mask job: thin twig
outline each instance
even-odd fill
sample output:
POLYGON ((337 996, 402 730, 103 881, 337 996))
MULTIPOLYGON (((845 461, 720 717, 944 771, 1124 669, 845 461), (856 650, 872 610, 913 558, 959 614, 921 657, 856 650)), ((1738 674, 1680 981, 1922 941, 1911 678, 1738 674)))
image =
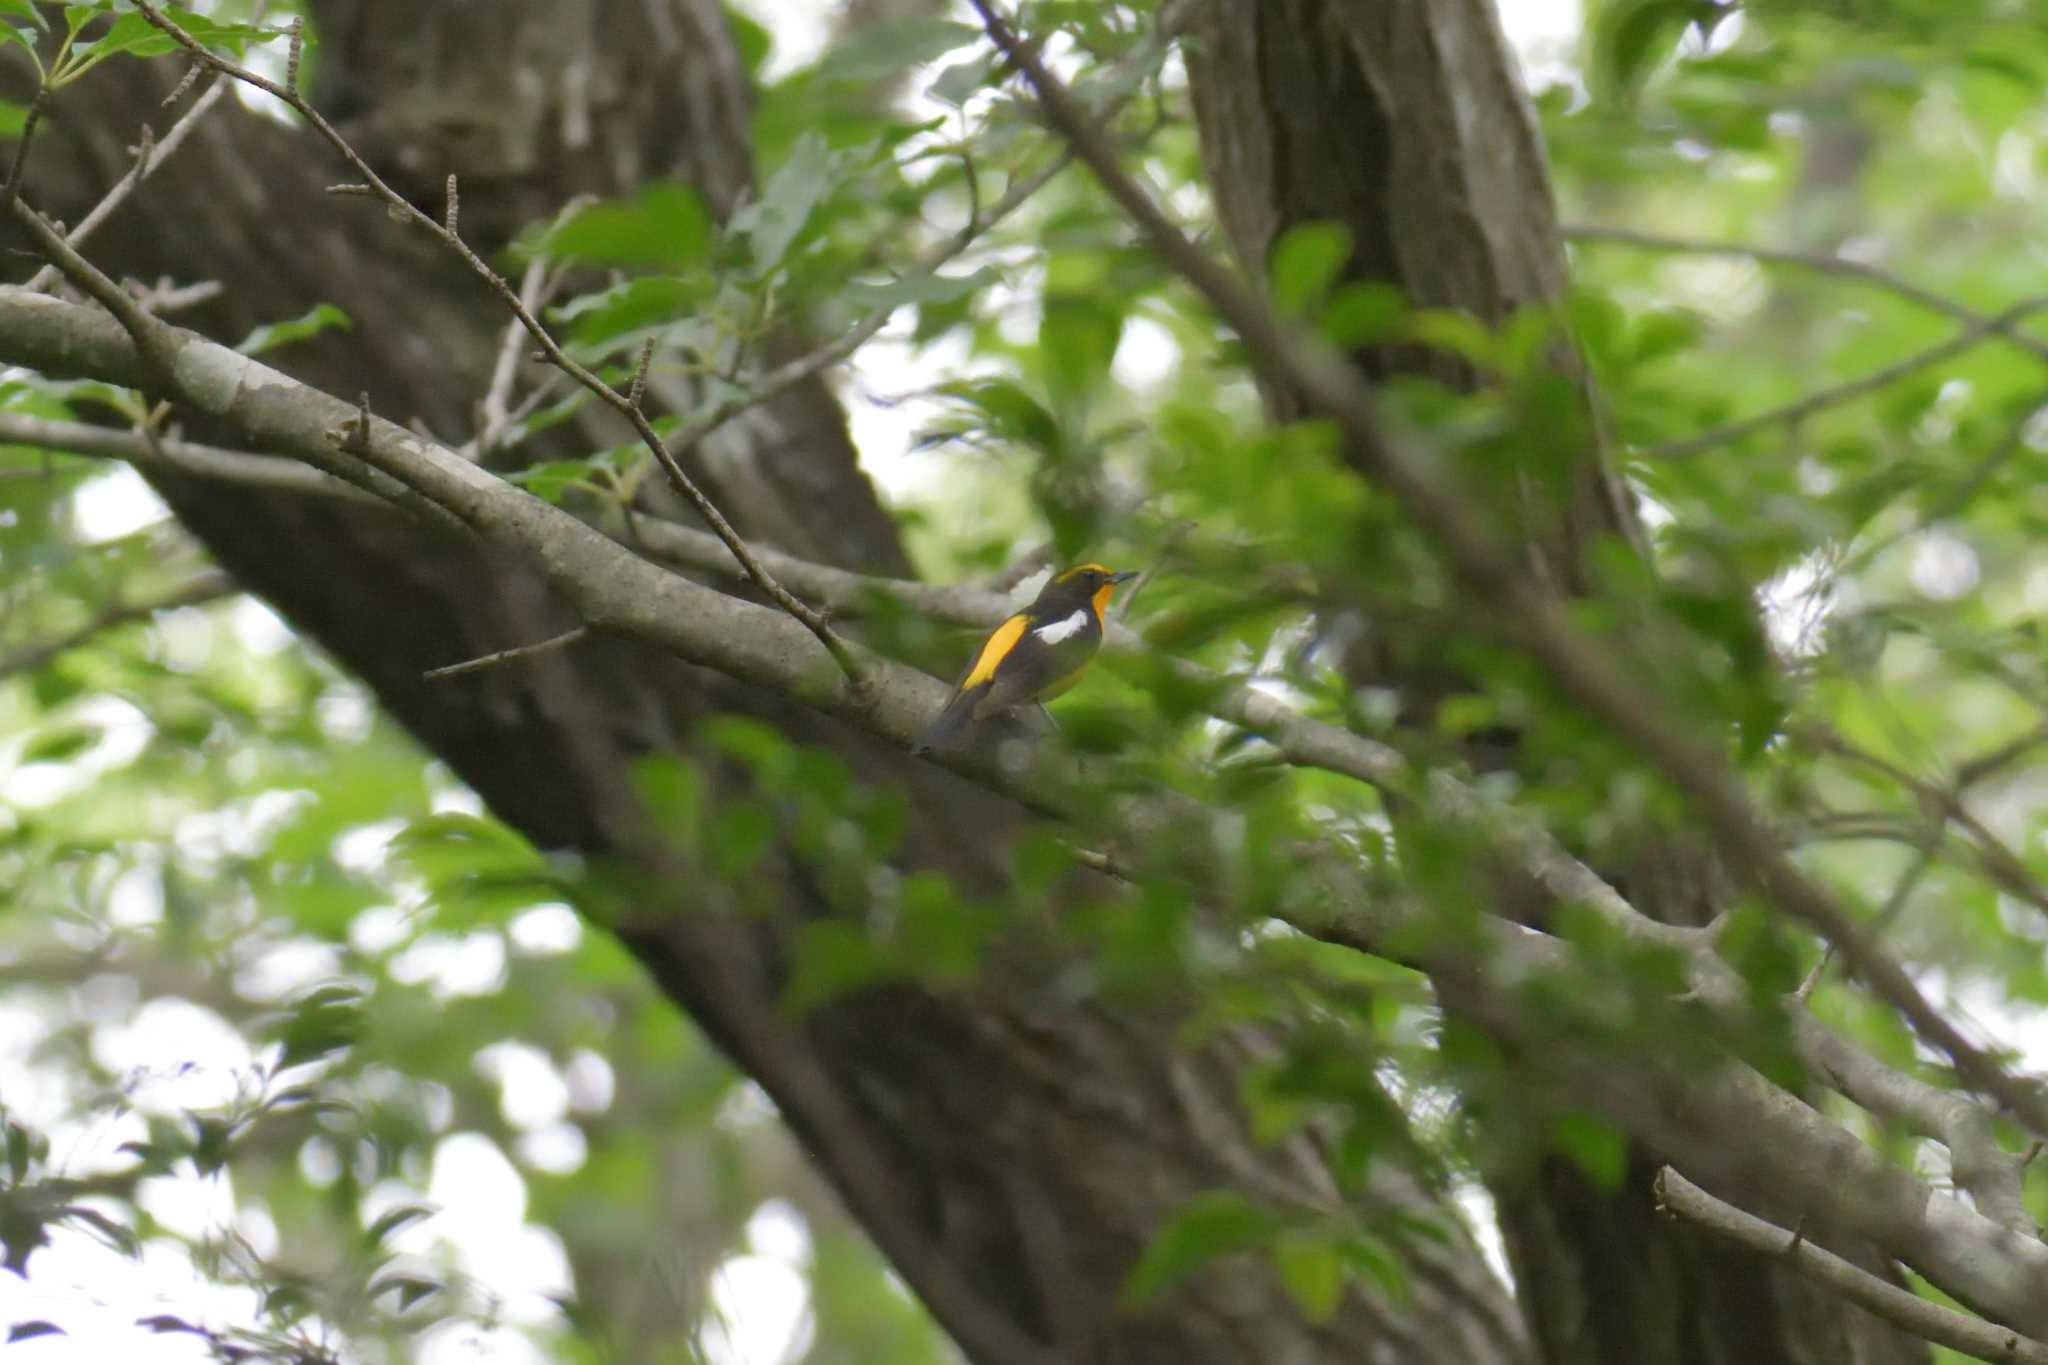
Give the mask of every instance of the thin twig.
POLYGON ((0 212, 11 212, 18 199, 20 186, 36 131, 52 97, 47 85, 40 85, 28 110, 4 187, 0 192, 0 212))
POLYGON ((240 590, 224 573, 209 571, 149 600, 105 609, 78 627, 52 639, 27 646, 0 657, 0 678, 38 670, 57 656, 82 645, 115 627, 150 618, 158 612, 199 605, 233 595, 240 590))
POLYGON ((2048 914, 2048 888, 2041 885, 2021 858, 1969 808, 1960 791, 1953 786, 1922 778, 1899 764, 1852 743, 1834 731, 1820 726, 1807 726, 1797 736, 1817 748, 1894 781, 1925 808, 1936 812, 1965 831, 1984 871, 2010 893, 2048 914))
MULTIPOLYGON (((73 248, 81 248, 89 237, 131 196, 138 187, 176 152, 194 128, 225 94, 228 88, 225 82, 214 79, 162 138, 154 141, 153 147, 140 156, 130 174, 121 178, 65 237, 73 248)), ((44 265, 24 286, 33 292, 47 289, 60 273, 54 265, 44 265)), ((195 64, 191 74, 197 74, 203 69, 195 64)))
POLYGON ((1883 1280, 1826 1249, 1718 1199, 1667 1166, 1659 1170, 1653 1189, 1660 1208, 1765 1256, 1787 1259, 1804 1275, 1913 1336, 1983 1360, 2024 1365, 2048 1365, 2048 1346, 1989 1321, 1940 1305, 1883 1280))
POLYGON ((2048 296, 2025 299, 1956 332, 1950 338, 1850 381, 1813 391, 1781 406, 1688 437, 1643 448, 1635 454, 1646 461, 1683 458, 1738 441, 1777 426, 1794 426, 1816 413, 1873 393, 1976 347, 1995 335, 2008 332, 2018 321, 2048 309, 2048 296))
POLYGON ((2048 411, 2048 394, 2041 395, 2013 420, 1989 453, 1975 463, 1961 483, 1915 518, 1912 523, 1844 557, 1825 571, 1803 595, 1810 600, 1823 599, 1838 583, 1856 573, 1896 546, 1965 510, 1991 479, 2025 447, 2027 432, 2036 420, 2048 411))
MULTIPOLYGON (((513 420, 510 410, 510 394, 517 377, 525 333, 522 324, 515 318, 507 322, 488 386, 478 408, 478 431, 460 451, 469 459, 480 461, 488 457, 513 420)), ((527 309, 537 313, 545 300, 549 284, 549 272, 545 260, 537 258, 528 264, 521 281, 520 298, 527 309)))
POLYGON ((140 302, 72 247, 63 234, 28 203, 16 195, 11 204, 12 216, 26 227, 42 254, 82 291, 109 311, 127 332, 146 362, 160 371, 164 366, 166 324, 147 312, 140 302))
POLYGON ((136 9, 152 25, 223 74, 282 100, 312 126, 361 179, 362 185, 399 217, 430 233, 460 257, 510 308, 549 361, 628 419, 675 487, 745 568, 763 594, 807 628, 853 682, 861 681, 856 660, 823 616, 782 587, 763 567, 714 502, 687 474, 649 419, 601 377, 569 356, 501 274, 482 259, 460 237, 391 188, 316 108, 295 91, 214 53, 168 19, 148 0, 136 0, 136 9))
POLYGON ((1687 798, 1728 860, 1780 911, 1837 944, 1845 964, 1907 1019, 1920 1036, 1949 1056, 1966 1082, 1994 1095, 2035 1132, 2048 1133, 2048 1098, 2037 1084, 2017 1079, 1933 1005, 1901 965, 1870 940, 1832 894, 1793 863, 1717 747, 1668 713, 1665 701, 1635 685, 1618 665, 1615 642, 1590 640, 1554 597, 1505 549, 1478 516, 1479 501, 1440 479, 1441 460, 1414 433, 1386 422, 1373 391, 1345 358, 1288 328, 1240 276, 1196 247, 1161 210, 1155 195, 1121 165, 1115 150, 1067 89, 1022 42, 989 0, 970 0, 995 43, 1026 74, 1049 126, 1062 134, 1167 265, 1201 293, 1252 354, 1334 422, 1358 457, 1407 508, 1481 600, 1491 603, 1497 629, 1544 668, 1566 696, 1657 769, 1687 798))
POLYGON ((506 649, 453 664, 427 670, 421 675, 424 680, 437 681, 465 675, 560 649, 581 641, 591 633, 588 626, 580 625, 570 630, 538 642, 506 649))
POLYGON ((1916 284, 1886 269, 1833 254, 1762 246, 1737 242, 1684 238, 1619 227, 1592 225, 1565 225, 1559 231, 1566 241, 1609 243, 1668 253, 1739 257, 1867 282, 1971 328, 1982 328, 1987 335, 1997 335, 2047 361, 2048 341, 2017 329, 2017 319, 2000 320, 1945 295, 1916 284))

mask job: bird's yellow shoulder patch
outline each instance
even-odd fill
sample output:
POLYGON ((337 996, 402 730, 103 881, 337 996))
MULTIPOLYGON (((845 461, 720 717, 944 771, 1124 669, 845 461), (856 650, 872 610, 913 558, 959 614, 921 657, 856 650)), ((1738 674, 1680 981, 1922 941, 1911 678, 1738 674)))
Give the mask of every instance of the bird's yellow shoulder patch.
POLYGON ((962 690, 971 689, 991 680, 999 664, 1015 646, 1029 627, 1032 619, 1028 613, 1020 612, 1009 617, 990 635, 970 670, 960 685, 962 690))

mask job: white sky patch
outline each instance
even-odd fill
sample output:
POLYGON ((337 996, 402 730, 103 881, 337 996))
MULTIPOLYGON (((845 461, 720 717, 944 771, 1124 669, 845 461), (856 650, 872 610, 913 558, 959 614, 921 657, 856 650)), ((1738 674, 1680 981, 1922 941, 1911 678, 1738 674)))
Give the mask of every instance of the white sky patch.
POLYGON ((390 960, 389 973, 400 984, 427 984, 432 992, 443 999, 486 995, 501 989, 505 983, 507 955, 503 936, 496 930, 487 928, 458 937, 440 933, 426 933, 390 960))
POLYGON ((798 1358, 808 1349, 816 1329, 809 1308, 808 1280, 800 1271, 779 1260, 755 1254, 730 1258, 713 1271, 709 1293, 714 1312, 703 1333, 702 1347, 710 1365, 778 1365, 798 1358))
POLYGON ((800 1268, 809 1265, 812 1251, 812 1242, 807 1220, 794 1205, 778 1198, 764 1201, 749 1219, 745 1229, 747 1244, 754 1253, 800 1268))
POLYGON ((169 518, 169 509, 134 469, 124 465, 80 485, 71 497, 71 515, 75 532, 82 543, 95 544, 116 540, 169 518))
POLYGON ((570 1092, 566 1081, 545 1053, 530 1044, 509 1040, 481 1049, 473 1062, 479 1071, 497 1081, 500 1087, 500 1109, 506 1121, 518 1129, 539 1129, 562 1121, 570 1107, 570 1092))
POLYGON ((45 807, 86 790, 98 777, 128 765, 139 757, 156 731, 146 713, 122 698, 101 694, 83 698, 63 708, 34 734, 20 737, 20 742, 0 745, 0 801, 31 809, 45 807), (96 732, 87 748, 60 760, 32 762, 10 769, 5 765, 39 735, 72 729, 96 732))
POLYGON ((528 1192, 515 1166, 495 1144, 480 1134, 464 1132, 445 1137, 435 1150, 427 1200, 439 1209, 437 1216, 414 1227, 450 1245, 462 1270, 503 1299, 505 1320, 526 1326, 559 1322, 560 1312, 549 1297, 573 1295, 573 1279, 558 1237, 552 1231, 525 1223, 528 1192))
POLYGON ((1824 628, 1837 603, 1830 573, 1835 563, 1833 556, 1824 552, 1811 554, 1764 585, 1758 595, 1766 631, 1775 650, 1788 657, 1809 656, 1817 652, 1823 642, 1824 628))
POLYGON ((522 1134, 515 1143, 515 1155, 523 1165, 550 1175, 567 1176, 581 1168, 588 1156, 588 1140, 581 1127, 574 1123, 565 1121, 522 1134))
POLYGON ((95 1061, 123 1079, 128 1102, 147 1112, 171 1114, 222 1107, 247 1092, 252 1080, 255 1059, 244 1037, 217 1014, 180 997, 164 997, 145 1002, 126 1023, 101 1026, 92 1033, 91 1048, 95 1061))
POLYGON ((243 648, 253 654, 264 656, 274 654, 292 645, 297 640, 288 624, 268 606, 250 595, 235 599, 230 619, 243 648))
POLYGON ((583 932, 581 921, 569 906, 555 901, 524 910, 510 922, 507 931, 514 945, 522 952, 533 956, 554 955, 572 951, 580 944, 583 932))
POLYGON ((571 1107, 576 1111, 590 1113, 601 1112, 610 1107, 615 1094, 615 1073, 608 1060, 591 1049, 578 1049, 570 1058, 564 1069, 564 1079, 569 1091, 571 1107))
POLYGON ((1980 567, 1977 554, 1969 543, 1951 530, 1936 526, 1917 536, 1912 554, 1910 577, 1914 587, 1921 595, 1935 601, 1951 601, 1967 595, 1979 583, 1980 567))

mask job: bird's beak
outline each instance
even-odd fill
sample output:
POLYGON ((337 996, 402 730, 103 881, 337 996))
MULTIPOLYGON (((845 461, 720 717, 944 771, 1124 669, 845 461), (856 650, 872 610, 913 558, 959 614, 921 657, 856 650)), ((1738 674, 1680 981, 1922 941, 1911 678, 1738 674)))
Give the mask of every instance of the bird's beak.
POLYGON ((1110 574, 1108 581, 1113 584, 1120 584, 1140 576, 1140 571, 1123 571, 1110 574))

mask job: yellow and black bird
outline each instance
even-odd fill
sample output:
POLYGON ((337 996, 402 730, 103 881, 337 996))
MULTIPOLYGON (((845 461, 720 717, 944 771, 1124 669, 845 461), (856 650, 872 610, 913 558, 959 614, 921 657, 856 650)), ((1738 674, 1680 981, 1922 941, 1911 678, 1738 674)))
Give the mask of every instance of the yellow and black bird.
POLYGON ((955 686, 946 705, 912 748, 913 754, 946 747, 961 739, 973 724, 1014 708, 1059 696, 1077 683, 1100 645, 1103 636, 1104 612, 1117 585, 1136 576, 1135 572, 1120 572, 1089 562, 1063 570, 1048 581, 1033 603, 1008 618, 988 636, 955 686))

